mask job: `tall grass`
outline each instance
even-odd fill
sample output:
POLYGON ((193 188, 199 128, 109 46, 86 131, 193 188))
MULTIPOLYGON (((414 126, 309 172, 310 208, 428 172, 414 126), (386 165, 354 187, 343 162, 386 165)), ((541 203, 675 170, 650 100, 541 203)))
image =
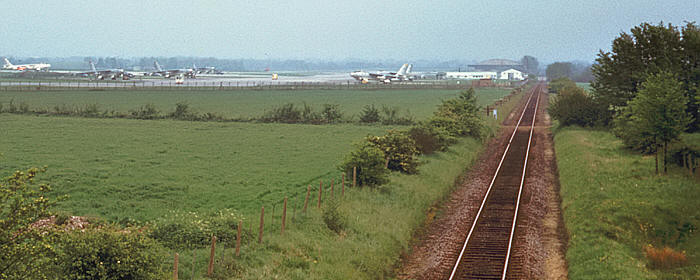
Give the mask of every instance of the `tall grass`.
POLYGON ((667 176, 654 176, 654 158, 624 149, 622 143, 609 132, 577 128, 561 128, 555 133, 555 144, 561 189, 563 215, 570 239, 567 256, 570 279, 651 279, 662 278, 693 279, 700 275, 700 236, 696 231, 700 224, 698 205, 700 198, 700 183, 681 168, 672 168, 667 176), (674 263, 682 263, 681 251, 686 251, 687 265, 679 266, 674 263))

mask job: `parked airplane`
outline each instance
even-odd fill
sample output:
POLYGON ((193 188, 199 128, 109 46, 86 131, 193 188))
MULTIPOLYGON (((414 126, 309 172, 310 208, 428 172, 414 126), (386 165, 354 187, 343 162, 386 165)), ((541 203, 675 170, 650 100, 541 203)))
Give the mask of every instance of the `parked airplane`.
POLYGON ((14 65, 6 58, 4 58, 4 62, 3 69, 9 70, 13 70, 26 71, 30 70, 43 71, 41 70, 47 71, 51 66, 52 65, 46 63, 30 64, 14 65))
POLYGON ((163 70, 162 68, 157 61, 154 61, 154 67, 156 71, 154 71, 149 73, 145 73, 144 75, 149 76, 161 76, 165 78, 170 78, 170 77, 182 75, 182 76, 190 78, 195 78, 196 74, 196 71, 192 69, 179 69, 163 70))
POLYGON ((385 83, 390 83, 393 81, 410 81, 413 79, 409 75, 412 68, 412 64, 403 64, 401 68, 397 72, 393 72, 383 71, 374 72, 356 71, 349 74, 357 80, 367 84, 370 80, 374 80, 385 83))
POLYGON ((131 73, 126 72, 122 69, 106 70, 97 70, 93 62, 89 61, 91 67, 91 71, 87 72, 77 73, 75 74, 85 77, 94 76, 95 79, 104 80, 105 78, 113 80, 120 78, 127 80, 135 76, 131 73))
POLYGON ((216 74, 220 75, 224 73, 223 72, 215 69, 215 67, 207 67, 199 68, 195 65, 197 64, 193 64, 193 70, 195 73, 196 74, 216 74))

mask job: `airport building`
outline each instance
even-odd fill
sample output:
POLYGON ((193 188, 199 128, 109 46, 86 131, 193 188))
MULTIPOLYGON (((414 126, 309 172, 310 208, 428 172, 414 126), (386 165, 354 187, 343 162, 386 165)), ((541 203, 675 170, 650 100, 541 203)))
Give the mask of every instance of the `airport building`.
POLYGON ((496 71, 490 71, 468 72, 442 72, 438 73, 438 79, 467 79, 471 80, 484 79, 494 80, 499 79, 499 80, 520 81, 524 80, 524 76, 522 72, 518 70, 514 69, 510 69, 498 72, 496 71))

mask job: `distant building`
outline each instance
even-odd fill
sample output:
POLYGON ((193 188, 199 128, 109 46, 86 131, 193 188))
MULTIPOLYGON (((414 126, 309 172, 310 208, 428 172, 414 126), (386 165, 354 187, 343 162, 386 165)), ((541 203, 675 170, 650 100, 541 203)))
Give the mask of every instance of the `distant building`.
POLYGON ((523 76, 523 72, 519 71, 515 69, 509 69, 499 73, 499 79, 503 80, 518 81, 524 80, 526 78, 523 76))
POLYGON ((520 71, 524 71, 524 66, 520 63, 516 61, 505 59, 489 59, 491 60, 486 60, 479 63, 478 64, 468 65, 471 68, 478 71, 493 71, 500 72, 505 71, 511 69, 519 70, 520 71))
POLYGON ((442 76, 446 79, 495 79, 499 76, 497 72, 444 72, 444 75, 440 75, 442 76))

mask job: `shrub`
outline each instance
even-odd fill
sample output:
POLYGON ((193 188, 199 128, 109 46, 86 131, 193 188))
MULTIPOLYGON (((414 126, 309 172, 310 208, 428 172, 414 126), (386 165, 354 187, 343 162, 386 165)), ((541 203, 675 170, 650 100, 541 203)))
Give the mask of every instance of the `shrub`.
POLYGON ((657 148, 650 133, 640 129, 632 129, 633 126, 637 126, 639 123, 629 111, 626 107, 621 109, 613 120, 613 127, 612 131, 614 135, 620 138, 627 148, 640 151, 643 153, 648 154, 655 153, 657 148))
POLYGON ((60 275, 59 279, 163 279, 165 275, 161 269, 163 260, 162 248, 156 242, 134 228, 121 229, 109 227, 91 228, 79 231, 74 231, 60 234, 57 243, 61 253, 57 259, 59 264, 60 275))
POLYGON ((651 245, 648 245, 645 249, 645 254, 647 258, 650 262, 650 267, 662 269, 679 267, 685 265, 688 261, 685 252, 678 252, 669 247, 665 247, 662 249, 655 248, 651 245))
POLYGON ((360 116, 360 122, 365 123, 375 123, 380 121, 381 119, 380 120, 379 110, 372 104, 370 105, 366 105, 364 106, 360 116))
POLYGON ((450 133, 443 129, 433 126, 424 124, 410 128, 408 132, 409 137, 414 141, 418 152, 422 154, 431 154, 436 151, 445 151, 449 145, 456 143, 456 138, 450 135, 450 133))
POLYGON ((324 104, 322 110, 321 115, 325 122, 330 123, 335 123, 341 120, 343 116, 339 109, 339 104, 324 104))
POLYGON ((389 130, 387 134, 383 136, 370 136, 366 138, 367 141, 380 149, 384 154, 386 162, 386 167, 391 170, 399 171, 404 173, 413 174, 417 172, 418 161, 415 156, 418 154, 415 143, 407 134, 394 130, 389 130))
POLYGON ((98 117, 100 116, 100 112, 98 104, 92 103, 94 104, 87 104, 82 107, 77 109, 77 114, 78 116, 87 117, 98 117))
POLYGON ((331 199, 325 204, 323 210, 322 214, 322 218, 327 227, 334 232, 339 233, 345 228, 345 218, 341 214, 339 210, 339 204, 337 200, 331 199))
POLYGON ((377 186, 388 182, 388 178, 389 170, 385 168, 385 162, 384 153, 374 145, 366 141, 355 144, 356 149, 346 156, 344 161, 339 168, 343 172, 345 172, 348 178, 352 178, 353 167, 357 167, 357 183, 361 186, 377 186))
POLYGON ((211 235, 216 235, 219 240, 224 241, 235 240, 235 230, 242 216, 230 209, 224 209, 210 215, 203 215, 193 212, 184 212, 174 211, 163 217, 155 221, 149 236, 158 241, 165 246, 172 249, 189 249, 206 247, 210 241, 211 235))
POLYGON ((552 80, 549 84, 549 91, 552 93, 560 93, 561 90, 567 87, 576 87, 576 83, 568 78, 566 77, 556 79, 552 80))
POLYGON ((486 136, 487 132, 483 119, 481 119, 479 114, 481 107, 477 105, 475 93, 472 87, 470 89, 460 92, 457 98, 445 100, 439 105, 438 110, 432 118, 428 122, 428 124, 447 131, 453 136, 473 136, 478 138, 482 138, 486 136))
POLYGON ((384 116, 381 120, 383 125, 411 125, 415 123, 413 118, 410 113, 404 116, 399 116, 399 108, 395 107, 382 106, 382 111, 384 116))
POLYGON ((316 124, 320 124, 324 121, 323 120, 320 113, 314 111, 312 107, 313 106, 307 105, 309 104, 304 103, 304 108, 301 112, 301 122, 306 123, 316 124))
POLYGON ((140 119, 155 119, 159 118, 159 113, 160 113, 157 109, 154 104, 150 103, 147 104, 135 110, 130 110, 129 112, 133 118, 140 119))
POLYGON ((559 90, 559 94, 554 99, 548 110, 553 119, 558 120, 561 126, 566 126, 570 125, 589 126, 604 125, 608 111, 605 105, 597 103, 591 96, 587 95, 583 88, 578 87, 574 85, 565 87, 559 90))
POLYGON ((296 123, 301 122, 302 118, 302 114, 301 110, 297 109, 293 103, 288 103, 278 107, 275 107, 271 110, 266 112, 261 119, 264 122, 273 122, 292 123, 296 123))
POLYGON ((197 118, 196 113, 192 112, 191 111, 188 103, 183 102, 179 102, 177 103, 176 104, 175 111, 174 111, 168 115, 168 117, 179 120, 196 120, 197 118))
POLYGON ((29 106, 26 102, 21 102, 19 105, 19 112, 23 114, 27 114, 30 111, 29 106))

